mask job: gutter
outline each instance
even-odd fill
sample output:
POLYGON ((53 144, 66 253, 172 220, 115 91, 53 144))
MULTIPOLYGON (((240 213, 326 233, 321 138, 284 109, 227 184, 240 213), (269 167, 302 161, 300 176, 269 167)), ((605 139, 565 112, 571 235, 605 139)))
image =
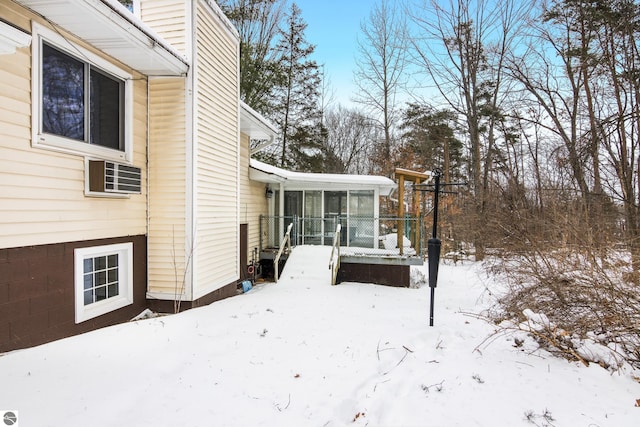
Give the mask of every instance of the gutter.
POLYGON ((189 68, 189 64, 185 58, 176 50, 148 27, 124 6, 119 2, 115 0, 94 0, 100 2, 116 13, 122 18, 135 27, 142 33, 153 41, 153 44, 149 47, 154 48, 158 46, 165 50, 189 68))

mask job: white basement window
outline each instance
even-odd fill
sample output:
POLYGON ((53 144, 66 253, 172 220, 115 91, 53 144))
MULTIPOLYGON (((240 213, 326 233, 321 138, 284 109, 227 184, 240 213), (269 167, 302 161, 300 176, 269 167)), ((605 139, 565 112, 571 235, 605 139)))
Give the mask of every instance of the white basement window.
POLYGON ((128 243, 74 249, 75 266, 75 322, 79 323, 129 305, 133 303, 133 243, 128 243))
POLYGON ((82 155, 88 155, 104 159, 132 162, 131 126, 132 118, 132 76, 104 59, 33 22, 33 100, 32 104, 33 146, 82 155))

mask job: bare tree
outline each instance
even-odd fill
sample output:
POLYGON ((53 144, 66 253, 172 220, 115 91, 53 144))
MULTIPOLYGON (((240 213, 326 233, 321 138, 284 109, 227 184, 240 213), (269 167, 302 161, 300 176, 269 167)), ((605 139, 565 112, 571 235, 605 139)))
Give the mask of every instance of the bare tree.
POLYGON ((327 138, 324 145, 325 161, 324 171, 331 173, 345 173, 364 174, 373 172, 373 165, 371 161, 373 150, 373 142, 378 140, 378 128, 372 120, 359 111, 339 106, 327 111, 325 115, 325 124, 327 131, 327 138))
POLYGON ((634 0, 619 0, 592 5, 588 12, 594 26, 598 28, 597 51, 601 53, 595 65, 599 67, 595 74, 599 76, 593 102, 597 122, 592 128, 598 134, 592 138, 602 144, 607 155, 608 167, 605 171, 608 186, 615 200, 623 205, 627 243, 632 254, 633 280, 636 284, 640 283, 640 141, 640 80, 638 74, 638 65, 640 61, 640 6, 634 0))
MULTIPOLYGON (((396 96, 403 88, 404 84, 407 48, 406 21, 395 4, 388 0, 381 0, 375 4, 366 22, 361 23, 362 39, 358 39, 358 46, 357 69, 354 74, 355 82, 359 92, 354 100, 364 106, 367 111, 378 117, 384 133, 383 146, 380 160, 390 162, 393 145, 393 130, 397 118, 396 113, 396 96)), ((391 173, 391 163, 385 168, 387 173, 391 173)))
POLYGON ((421 2, 421 6, 409 12, 417 32, 411 37, 415 55, 415 64, 423 70, 448 108, 458 114, 464 124, 469 152, 470 185, 474 198, 474 216, 477 224, 472 227, 477 259, 484 259, 484 244, 482 232, 487 221, 487 190, 496 150, 497 125, 502 119, 504 102, 508 94, 504 63, 505 54, 510 50, 518 34, 519 26, 528 12, 528 6, 514 0, 508 0, 497 3, 488 1, 452 0, 447 3, 432 0, 421 2))
POLYGON ((225 13, 238 30, 240 37, 240 95, 243 101, 262 114, 267 114, 271 109, 272 94, 275 88, 282 84, 282 71, 279 65, 279 54, 274 48, 278 40, 280 28, 284 21, 285 15, 286 0, 222 0, 218 2, 225 13))

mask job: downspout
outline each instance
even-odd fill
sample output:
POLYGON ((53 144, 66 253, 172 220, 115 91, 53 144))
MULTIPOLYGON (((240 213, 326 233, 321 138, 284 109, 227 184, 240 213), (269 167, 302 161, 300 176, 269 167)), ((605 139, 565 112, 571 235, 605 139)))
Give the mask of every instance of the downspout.
MULTIPOLYGON (((237 88, 236 99, 238 100, 237 109, 237 143, 236 148, 237 152, 236 163, 236 234, 237 241, 236 248, 236 260, 235 265, 237 269, 237 277, 236 281, 239 283, 242 279, 243 274, 242 270, 239 266, 248 264, 248 259, 241 260, 241 250, 242 243, 240 237, 240 223, 241 195, 241 175, 240 177, 242 144, 240 131, 241 127, 240 123, 241 119, 240 92, 240 42, 238 41, 236 48, 236 80, 237 88)), ((249 159, 247 159, 247 167, 249 167, 251 154, 249 152, 249 159)), ((248 243, 249 239, 247 235, 247 256, 249 252, 248 243)), ((249 138, 249 147, 250 145, 250 136, 249 138)))
POLYGON ((195 119, 197 84, 197 70, 196 27, 197 2, 191 2, 191 7, 189 11, 190 24, 187 33, 190 37, 187 47, 188 54, 191 58, 191 65, 186 77, 186 98, 185 103, 187 107, 186 116, 186 136, 185 141, 186 149, 185 155, 187 163, 186 170, 185 219, 185 228, 184 257, 185 269, 184 276, 186 280, 184 291, 186 301, 193 301, 195 282, 197 278, 197 253, 196 249, 197 231, 195 214, 197 210, 196 180, 197 176, 197 123, 195 119))
POLYGON ((146 269, 146 294, 150 293, 149 272, 150 259, 149 256, 150 250, 149 246, 150 214, 150 146, 150 81, 151 77, 147 75, 146 96, 146 102, 147 106, 146 111, 146 183, 146 204, 145 208, 146 212, 146 269))

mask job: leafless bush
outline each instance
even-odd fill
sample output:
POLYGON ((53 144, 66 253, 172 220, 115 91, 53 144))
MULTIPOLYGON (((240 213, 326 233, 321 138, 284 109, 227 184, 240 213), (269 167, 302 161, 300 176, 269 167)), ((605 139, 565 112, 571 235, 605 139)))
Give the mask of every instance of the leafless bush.
POLYGON ((640 293, 636 287, 624 281, 624 272, 631 268, 620 258, 612 254, 610 262, 596 262, 576 249, 514 256, 502 259, 491 267, 493 271, 507 278, 508 290, 499 301, 499 306, 492 316, 496 322, 525 330, 550 352, 587 363, 596 362, 607 368, 614 367, 609 360, 624 360, 636 367, 640 367, 640 293), (608 360, 601 357, 601 353, 590 354, 580 348, 582 340, 590 340, 603 346, 612 356, 608 360), (548 321, 532 321, 530 312, 542 314, 548 321))
POLYGON ((503 237, 498 250, 493 252, 498 255, 486 266, 492 272, 505 278, 508 286, 493 313, 493 320, 505 327, 526 331, 544 348, 553 353, 585 363, 594 362, 614 370, 625 362, 640 368, 640 291, 632 265, 629 247, 616 232, 616 212, 612 206, 601 205, 599 209, 590 209, 568 197, 548 198, 545 211, 512 204, 500 212, 493 221, 493 233, 503 237))

